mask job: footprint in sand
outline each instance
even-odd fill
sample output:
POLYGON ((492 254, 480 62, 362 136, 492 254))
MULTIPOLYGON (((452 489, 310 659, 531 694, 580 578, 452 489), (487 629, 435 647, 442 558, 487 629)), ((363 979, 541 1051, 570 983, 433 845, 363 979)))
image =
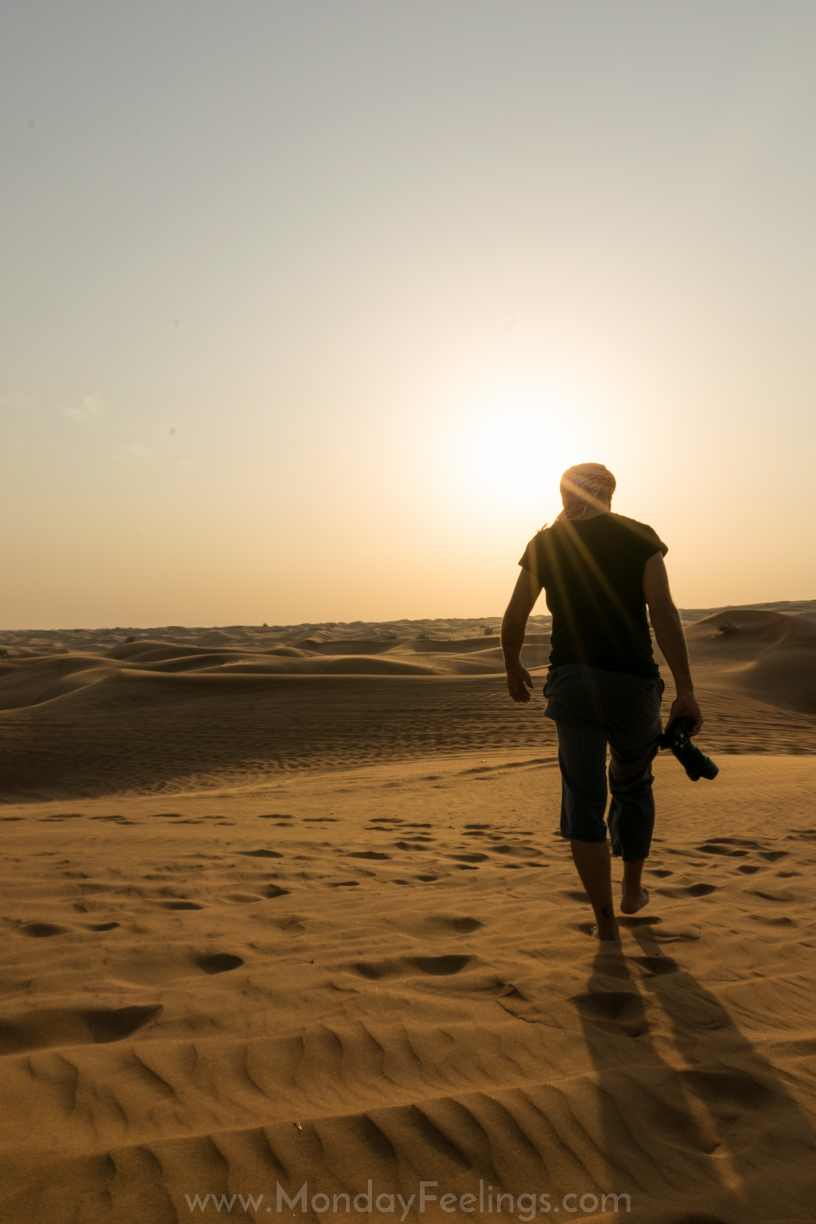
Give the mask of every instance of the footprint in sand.
POLYGON ((504 844, 492 847, 493 853, 526 858, 541 856, 542 851, 534 847, 522 845, 515 845, 504 844))
POLYGON ((680 898, 688 896, 698 898, 707 896, 718 890, 717 886, 701 883, 703 882, 684 887, 662 887, 654 890, 659 895, 671 898, 680 898))
POLYGON ((367 851, 361 851, 359 852, 350 852, 349 857, 360 859, 373 860, 388 860, 392 857, 385 852, 367 851))
POLYGON ((239 852, 244 856, 251 857, 280 859, 284 857, 281 853, 272 850, 261 848, 261 849, 239 852))
POLYGON ((678 929, 664 928, 658 928, 653 933, 655 939, 661 943, 670 943, 693 942, 699 940, 702 934, 701 929, 692 926, 678 929))
POLYGON ((244 962, 242 958, 233 954, 220 953, 198 957, 196 963, 207 975, 216 975, 239 968, 244 962))
POLYGON ((158 903, 164 907, 171 910, 179 911, 200 910, 204 908, 201 904, 184 900, 175 900, 173 901, 162 901, 158 903))
POLYGON ((761 849, 761 843, 748 839, 736 837, 725 837, 721 838, 716 838, 708 839, 707 844, 718 845, 729 845, 740 846, 755 849, 761 849))
POLYGON ((746 857, 749 851, 742 849, 733 849, 717 843, 711 842, 695 848, 698 853, 712 854, 733 857, 746 857))
POLYGON ((161 1004, 123 1007, 118 1009, 45 1009, 0 1022, 0 1054, 11 1054, 57 1046, 99 1044, 104 1044, 126 1039, 158 1017, 163 1009, 161 1004))
POLYGON ((430 976, 452 976, 459 973, 478 958, 473 956, 452 954, 435 957, 419 956, 387 959, 377 962, 355 962, 351 967, 360 975, 370 980, 378 980, 388 977, 402 977, 413 976, 418 973, 430 976))
POLYGON ((474 956, 452 954, 435 957, 426 957, 422 956, 407 958, 408 963, 424 974, 434 976, 449 976, 457 974, 476 959, 474 956))
POLYGON ((121 925, 117 922, 109 922, 105 923, 90 924, 88 929, 99 932, 106 932, 117 928, 121 925))
POLYGON ((628 958, 646 970, 649 976, 661 976, 673 973, 678 972, 679 967, 676 961, 669 957, 646 956, 628 958))
POLYGON ((478 853, 456 854, 450 854, 445 856, 455 861, 468 864, 478 863, 488 861, 488 854, 478 853))
POLYGON ((59 925, 43 922, 35 922, 27 924, 19 929, 19 933, 32 938, 45 938, 67 933, 69 929, 59 925))
POLYGON ((741 865, 736 868, 738 872, 749 875, 754 874, 760 870, 759 866, 755 865, 741 865))
POLYGON ((161 1004, 142 1006, 131 1006, 113 1010, 95 1009, 79 1013, 87 1024, 96 1043, 108 1043, 124 1039, 143 1027, 158 1016, 164 1010, 161 1004))

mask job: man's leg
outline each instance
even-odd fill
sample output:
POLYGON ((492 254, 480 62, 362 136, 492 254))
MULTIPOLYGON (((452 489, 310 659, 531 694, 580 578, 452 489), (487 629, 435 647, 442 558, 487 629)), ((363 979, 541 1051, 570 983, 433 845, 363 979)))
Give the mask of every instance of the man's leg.
POLYGON ((612 898, 610 853, 606 840, 606 827, 603 819, 607 796, 606 777, 606 733, 602 727, 591 725, 571 726, 559 721, 556 725, 559 744, 559 762, 562 778, 561 835, 570 840, 573 859, 595 914, 598 937, 605 941, 619 939, 612 898))
POLYGON ((620 910, 630 916, 648 904, 649 896, 641 881, 643 867, 649 852, 655 817, 655 807, 652 787, 653 779, 651 768, 652 751, 648 750, 645 761, 642 753, 638 761, 621 763, 613 753, 609 771, 610 789, 612 793, 608 821, 614 854, 622 856, 624 865, 620 910))
POLYGON ((614 915, 611 875, 611 859, 607 842, 584 842, 572 838, 571 843, 572 856, 580 878, 588 895, 596 918, 598 938, 603 941, 619 941, 618 925, 614 915))
POLYGON ((630 915, 643 908, 649 901, 648 889, 642 886, 641 879, 645 858, 631 861, 624 861, 624 868, 620 909, 623 914, 630 915))
MULTIPOLYGON (((610 732, 610 752, 609 782, 612 795, 608 819, 613 851, 624 859, 624 869, 620 910, 625 914, 634 914, 648 903, 649 896, 641 881, 643 866, 649 852, 655 817, 651 763, 657 751, 655 741, 661 730, 659 690, 656 685, 640 696, 640 717, 631 720, 626 728, 616 728, 610 732)), ((636 693, 629 693, 627 703, 630 716, 636 693)))

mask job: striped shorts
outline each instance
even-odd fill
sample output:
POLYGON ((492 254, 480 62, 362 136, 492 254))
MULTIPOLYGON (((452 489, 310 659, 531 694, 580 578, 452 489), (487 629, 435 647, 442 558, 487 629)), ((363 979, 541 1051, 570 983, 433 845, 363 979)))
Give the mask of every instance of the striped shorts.
POLYGON ((548 703, 544 714, 556 721, 562 782, 561 833, 564 838, 587 842, 604 842, 608 833, 604 818, 607 800, 606 753, 610 750, 609 787, 612 797, 607 818, 613 853, 628 861, 648 857, 655 817, 651 763, 657 751, 656 741, 662 729, 660 711, 663 683, 659 678, 652 679, 586 665, 564 664, 549 671, 544 690, 548 703))

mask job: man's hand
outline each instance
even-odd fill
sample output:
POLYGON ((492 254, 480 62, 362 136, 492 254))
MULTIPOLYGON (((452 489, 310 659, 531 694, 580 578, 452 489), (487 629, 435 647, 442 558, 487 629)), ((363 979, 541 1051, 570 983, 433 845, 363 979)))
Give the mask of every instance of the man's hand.
POLYGON ((534 689, 534 685, 529 672, 520 664, 507 671, 507 682, 509 694, 513 700, 519 703, 528 703, 531 699, 530 690, 534 689))
POLYGON ((693 693, 679 693, 673 703, 669 715, 669 722, 680 716, 688 716, 694 718, 695 724, 690 734, 696 735, 703 724, 703 719, 699 706, 693 693))

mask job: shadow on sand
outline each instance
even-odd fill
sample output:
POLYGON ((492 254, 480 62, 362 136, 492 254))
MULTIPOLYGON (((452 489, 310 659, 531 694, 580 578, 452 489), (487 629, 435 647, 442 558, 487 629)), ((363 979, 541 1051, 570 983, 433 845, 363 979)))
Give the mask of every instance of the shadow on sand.
POLYGON ((574 999, 596 1072, 600 1107, 600 1144, 609 1166, 609 1183, 629 1190, 632 1198, 631 1224, 774 1224, 816 1219, 816 1133, 789 1091, 792 1080, 761 1057, 717 999, 664 950, 659 917, 622 919, 643 954, 627 958, 618 944, 598 949, 585 994, 574 999))

